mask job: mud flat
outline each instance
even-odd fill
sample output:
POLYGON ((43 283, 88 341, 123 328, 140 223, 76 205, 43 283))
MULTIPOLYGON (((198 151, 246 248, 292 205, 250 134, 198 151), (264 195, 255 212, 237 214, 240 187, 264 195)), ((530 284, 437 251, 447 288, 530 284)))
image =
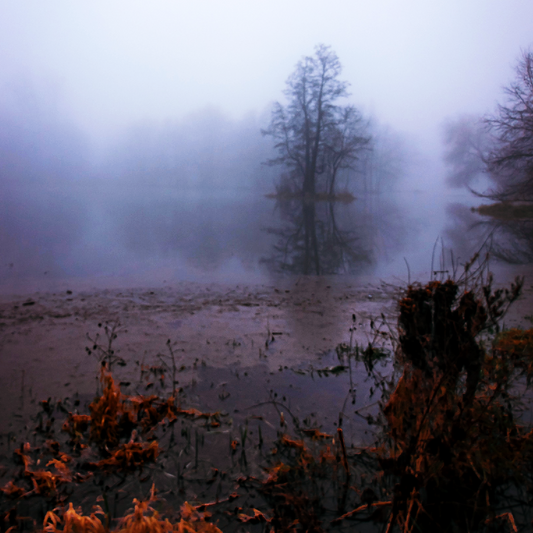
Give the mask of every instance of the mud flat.
MULTIPOLYGON (((47 398, 90 397, 95 392, 98 361, 86 353, 99 334, 99 343, 107 344, 102 324, 117 324, 117 338, 112 342, 115 353, 124 359, 128 365, 117 370, 122 381, 133 383, 138 382, 141 366, 157 363, 159 354, 168 354, 167 339, 171 341, 178 366, 185 371, 179 377, 184 381, 201 380, 200 369, 213 388, 222 387, 228 371, 244 373, 256 380, 255 386, 245 386, 250 402, 263 400, 269 388, 268 376, 280 369, 297 369, 309 365, 320 368, 332 363, 332 352, 337 344, 349 341, 353 313, 357 318, 356 342, 368 343, 368 321, 383 312, 393 327, 396 323, 396 303, 400 293, 399 283, 356 284, 344 278, 301 278, 293 281, 286 280, 275 285, 236 285, 181 283, 169 288, 77 291, 75 285, 67 291, 0 296, 0 434, 5 435, 23 426, 36 409, 36 403, 47 398)), ((526 278, 523 296, 513 307, 505 322, 508 327, 529 324, 525 316, 533 314, 533 288, 526 278)), ((312 389, 304 395, 312 401, 312 389)))

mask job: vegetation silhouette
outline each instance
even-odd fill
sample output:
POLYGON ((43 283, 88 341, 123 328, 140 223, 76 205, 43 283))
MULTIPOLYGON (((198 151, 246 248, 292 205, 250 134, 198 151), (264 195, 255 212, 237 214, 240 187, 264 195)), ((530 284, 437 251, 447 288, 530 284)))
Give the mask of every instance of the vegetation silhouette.
POLYGON ((354 170, 354 164, 359 158, 362 152, 370 148, 371 138, 368 132, 368 123, 356 107, 352 105, 340 106, 338 101, 348 96, 348 83, 339 79, 342 67, 336 54, 328 47, 322 44, 315 47, 315 55, 303 57, 286 83, 285 95, 288 101, 286 106, 279 103, 274 104, 270 124, 262 133, 273 138, 279 156, 269 160, 268 165, 283 165, 287 168, 291 183, 300 194, 309 198, 314 198, 317 192, 327 193, 331 198, 335 195, 339 172, 346 170, 354 170))
POLYGON ((445 160, 449 167, 448 183, 453 187, 467 186, 471 188, 476 177, 483 175, 487 177, 493 185, 487 192, 475 194, 502 202, 533 201, 533 51, 527 50, 522 52, 515 68, 515 78, 505 88, 506 102, 498 104, 495 112, 484 117, 464 116, 447 124, 445 130, 445 139, 446 149, 445 160))

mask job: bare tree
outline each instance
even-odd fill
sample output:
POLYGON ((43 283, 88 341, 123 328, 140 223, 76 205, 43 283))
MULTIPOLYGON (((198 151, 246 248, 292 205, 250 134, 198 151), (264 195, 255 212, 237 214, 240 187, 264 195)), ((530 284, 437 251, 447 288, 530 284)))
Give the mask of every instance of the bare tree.
POLYGON ((368 133, 368 123, 354 106, 347 106, 338 110, 338 119, 330 128, 326 133, 325 149, 326 183, 327 192, 332 196, 335 192, 335 188, 337 176, 340 170, 355 170, 354 164, 360 157, 361 151, 370 149, 372 139, 368 133))
POLYGON ((292 177, 296 177, 301 184, 301 191, 306 195, 315 195, 317 186, 317 176, 329 168, 336 171, 344 165, 349 165, 350 160, 365 142, 359 133, 356 139, 351 131, 358 122, 358 114, 354 108, 337 106, 337 100, 347 96, 348 83, 338 79, 341 72, 341 66, 337 56, 328 46, 320 45, 316 47, 314 56, 306 56, 296 65, 296 69, 287 81, 287 87, 284 92, 288 100, 287 106, 276 103, 273 108, 270 126, 262 133, 273 137, 278 156, 267 163, 272 164, 283 164, 288 168, 292 177))
POLYGON ((451 187, 458 188, 465 186, 471 187, 476 178, 484 174, 486 167, 485 163, 490 146, 490 136, 486 125, 481 117, 470 115, 464 115, 455 120, 447 122, 444 127, 444 141, 446 149, 444 155, 444 160, 449 169, 446 180, 451 187))
POLYGON ((499 185, 499 190, 496 195, 501 199, 528 199, 533 200, 533 51, 524 51, 516 68, 516 78, 505 90, 508 100, 507 105, 499 105, 496 114, 485 119, 486 123, 494 137, 494 144, 488 155, 486 163, 488 172, 499 185))

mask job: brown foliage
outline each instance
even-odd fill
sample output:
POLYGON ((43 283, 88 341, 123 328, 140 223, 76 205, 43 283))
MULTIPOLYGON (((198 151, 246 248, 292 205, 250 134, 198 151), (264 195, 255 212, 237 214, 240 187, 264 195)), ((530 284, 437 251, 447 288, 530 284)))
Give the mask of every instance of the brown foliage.
POLYGON ((149 462, 155 462, 159 454, 159 447, 157 441, 153 441, 149 443, 139 443, 133 442, 122 444, 112 453, 110 457, 101 460, 95 463, 88 463, 87 466, 94 469, 125 471, 132 471, 138 468, 142 471, 143 465, 149 462))
POLYGON ((101 396, 93 401, 89 406, 91 423, 90 428, 90 440, 98 445, 101 449, 114 448, 119 444, 119 440, 129 429, 130 433, 135 426, 132 409, 125 404, 125 399, 122 394, 119 387, 115 382, 111 374, 107 372, 104 365, 101 371, 101 380, 103 391, 101 396))
POLYGON ((210 516, 209 513, 201 513, 186 501, 181 508, 181 518, 179 522, 173 524, 167 519, 161 518, 151 505, 156 499, 152 490, 152 497, 147 501, 141 501, 134 499, 134 508, 121 519, 117 528, 111 530, 103 524, 98 515, 105 516, 105 512, 97 505, 89 516, 83 514, 82 509, 75 509, 71 502, 61 518, 56 510, 48 512, 45 517, 43 525, 44 532, 49 533, 172 533, 222 533, 220 529, 205 520, 210 516))
POLYGON ((422 287, 410 287, 400 304, 400 340, 397 357, 403 368, 402 374, 384 409, 386 442, 376 451, 384 472, 397 480, 393 493, 391 523, 397 523, 403 532, 415 527, 437 531, 450 529, 473 530, 480 525, 495 502, 495 488, 518 480, 533 457, 533 434, 516 423, 509 399, 515 369, 531 368, 531 334, 515 332, 503 334, 487 354, 477 336, 489 326, 491 316, 500 317, 507 302, 517 297, 521 286, 519 282, 508 292, 483 289, 484 302, 474 291, 466 291, 459 295, 459 286, 453 281, 442 282, 434 281, 422 287))

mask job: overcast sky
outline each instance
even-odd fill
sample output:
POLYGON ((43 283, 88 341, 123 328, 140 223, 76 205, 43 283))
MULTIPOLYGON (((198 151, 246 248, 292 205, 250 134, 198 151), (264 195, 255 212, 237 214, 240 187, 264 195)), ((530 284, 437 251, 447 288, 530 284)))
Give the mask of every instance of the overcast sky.
POLYGON ((29 82, 92 134, 105 137, 119 127, 138 120, 174 120, 210 105, 236 120, 251 112, 263 113, 269 102, 281 99, 285 81, 302 55, 310 55, 318 42, 328 44, 336 51, 344 68, 342 77, 351 83, 352 101, 362 109, 421 142, 436 143, 443 120, 461 113, 482 113, 492 109, 513 74, 513 68, 521 50, 533 44, 533 0, 185 0, 0 0, 0 86, 5 97, 10 88, 29 82))

